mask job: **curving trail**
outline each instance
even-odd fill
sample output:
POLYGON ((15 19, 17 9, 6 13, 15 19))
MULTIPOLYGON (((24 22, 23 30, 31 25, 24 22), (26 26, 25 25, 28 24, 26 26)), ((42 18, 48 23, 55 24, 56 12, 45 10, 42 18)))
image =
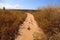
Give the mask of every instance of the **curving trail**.
POLYGON ((43 31, 40 29, 39 29, 37 24, 35 20, 34 21, 34 16, 32 14, 28 13, 25 14, 27 14, 27 18, 26 19, 22 25, 20 25, 21 29, 20 27, 19 33, 20 33, 22 34, 15 39, 16 40, 34 40, 33 33, 35 32, 39 32, 40 30, 40 34, 43 34, 43 31))

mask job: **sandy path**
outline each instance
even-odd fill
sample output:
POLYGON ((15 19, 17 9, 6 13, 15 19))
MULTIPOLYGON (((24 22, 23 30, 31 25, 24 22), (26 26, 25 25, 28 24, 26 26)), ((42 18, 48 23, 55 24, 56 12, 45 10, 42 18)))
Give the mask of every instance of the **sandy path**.
POLYGON ((41 31, 40 33, 42 34, 43 33, 42 30, 41 30, 38 28, 38 26, 35 20, 34 21, 34 16, 32 14, 28 13, 26 13, 27 15, 27 17, 24 23, 20 26, 22 28, 18 31, 21 33, 21 36, 19 36, 14 40, 33 40, 34 39, 33 36, 34 31, 35 32, 39 32, 39 30, 41 31), (30 27, 30 30, 28 30, 28 27, 30 27))

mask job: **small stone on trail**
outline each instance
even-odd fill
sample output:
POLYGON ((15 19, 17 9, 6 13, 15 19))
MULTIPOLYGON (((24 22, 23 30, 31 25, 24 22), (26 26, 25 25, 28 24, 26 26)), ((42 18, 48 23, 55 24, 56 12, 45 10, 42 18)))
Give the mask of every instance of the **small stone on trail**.
POLYGON ((30 27, 26 28, 29 30, 30 30, 30 27))

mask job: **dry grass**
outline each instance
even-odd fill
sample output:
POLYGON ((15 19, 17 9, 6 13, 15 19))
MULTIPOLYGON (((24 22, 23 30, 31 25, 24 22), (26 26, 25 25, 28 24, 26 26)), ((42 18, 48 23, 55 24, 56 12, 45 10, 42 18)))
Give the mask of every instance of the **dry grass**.
POLYGON ((18 35, 19 25, 23 24, 24 21, 26 17, 26 14, 23 13, 19 11, 15 11, 7 10, 0 10, 0 40, 14 40, 18 35))
POLYGON ((60 33, 60 7, 48 7, 46 8, 45 8, 37 10, 37 12, 33 13, 34 16, 40 28, 42 28, 42 29, 46 35, 47 36, 47 40, 60 40, 60 35, 59 37, 60 33))

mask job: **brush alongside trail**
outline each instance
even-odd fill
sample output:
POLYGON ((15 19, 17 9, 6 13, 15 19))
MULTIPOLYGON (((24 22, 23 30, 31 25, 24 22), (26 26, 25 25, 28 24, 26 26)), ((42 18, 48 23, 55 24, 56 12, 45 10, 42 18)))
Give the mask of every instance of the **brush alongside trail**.
POLYGON ((22 25, 20 25, 20 28, 19 33, 22 34, 18 36, 15 40, 34 40, 33 34, 35 33, 33 32, 39 32, 39 30, 41 35, 44 34, 42 30, 38 27, 37 23, 34 18, 34 16, 30 13, 25 13, 27 14, 27 18, 26 19, 22 25))

